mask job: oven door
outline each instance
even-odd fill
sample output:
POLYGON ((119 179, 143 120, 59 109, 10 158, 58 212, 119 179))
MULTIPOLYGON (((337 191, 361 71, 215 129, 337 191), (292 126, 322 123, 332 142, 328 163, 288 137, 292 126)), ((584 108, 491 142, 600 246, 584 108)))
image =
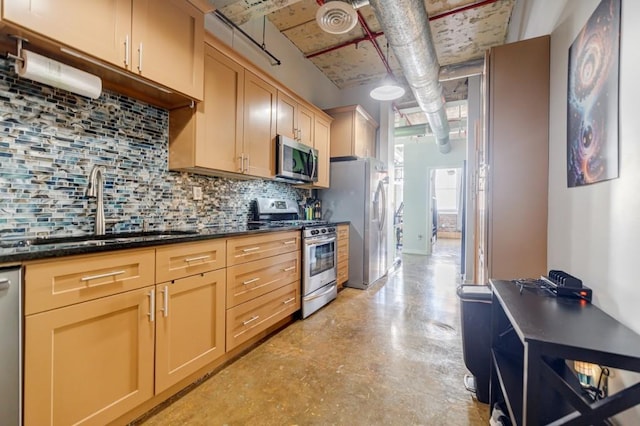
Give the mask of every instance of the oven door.
POLYGON ((337 244, 335 236, 322 236, 320 237, 305 238, 304 243, 304 249, 303 288, 303 295, 306 295, 336 280, 337 274, 337 244))

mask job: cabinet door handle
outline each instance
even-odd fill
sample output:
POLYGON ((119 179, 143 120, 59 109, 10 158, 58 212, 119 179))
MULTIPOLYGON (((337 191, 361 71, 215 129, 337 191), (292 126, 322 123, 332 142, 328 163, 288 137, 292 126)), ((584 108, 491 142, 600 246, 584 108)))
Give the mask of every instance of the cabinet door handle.
POLYGON ((143 49, 143 44, 142 41, 139 45, 138 54, 139 52, 138 65, 138 69, 139 73, 142 73, 142 69, 143 69, 142 65, 143 49))
POLYGON ((116 271, 102 274, 87 276, 81 278, 81 281, 90 281, 96 279, 102 278, 111 277, 123 274, 126 272, 123 270, 119 271, 116 271))
POLYGON ((129 41, 129 35, 127 34, 125 38, 125 44, 124 42, 125 51, 124 62, 125 68, 127 68, 128 69, 130 64, 129 63, 130 52, 129 49, 130 48, 129 41))
POLYGON ((168 301, 169 291, 169 287, 165 286, 163 291, 162 289, 163 295, 163 306, 162 310, 165 318, 168 317, 168 305, 169 299, 168 301))
POLYGON ((243 249, 243 252, 246 253, 255 251, 260 249, 260 247, 253 247, 251 248, 243 249))
POLYGON ((240 168, 240 172, 243 173, 244 171, 244 154, 240 154, 242 155, 239 157, 241 164, 240 168))
POLYGON ((185 258, 184 261, 188 263, 195 262, 193 261, 203 260, 207 259, 211 257, 210 255, 206 255, 197 257, 189 258, 185 258))
POLYGON ((247 325, 252 322, 260 318, 257 315, 245 321, 243 321, 243 325, 247 325))
POLYGON ((258 277, 245 281, 243 281, 242 285, 247 285, 260 280, 260 278, 258 277))
POLYGON ((284 301, 283 300, 283 304, 288 304, 296 300, 296 298, 294 297, 292 297, 288 299, 284 301))
POLYGON ((286 245, 295 244, 296 242, 296 240, 291 240, 289 241, 284 241, 283 244, 286 245))
POLYGON ((148 314, 151 323, 155 321, 155 291, 151 290, 148 294, 150 300, 149 303, 150 309, 148 314))
POLYGON ((295 265, 290 267, 282 269, 282 272, 288 272, 296 269, 295 265))

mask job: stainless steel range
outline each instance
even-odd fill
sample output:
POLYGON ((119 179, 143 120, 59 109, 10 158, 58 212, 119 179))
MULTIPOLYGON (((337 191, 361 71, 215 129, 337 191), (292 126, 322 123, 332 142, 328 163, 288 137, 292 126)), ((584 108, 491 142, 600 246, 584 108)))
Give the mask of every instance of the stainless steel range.
POLYGON ((302 301, 302 318, 307 317, 337 297, 337 240, 336 227, 329 225, 312 225, 303 227, 303 236, 302 240, 303 254, 302 301))
POLYGON ((249 222, 249 227, 269 227, 302 226, 302 258, 303 264, 301 280, 302 308, 302 318, 307 317, 337 297, 337 253, 336 228, 325 221, 309 220, 300 220, 298 207, 295 202, 288 200, 265 198, 256 198, 253 207, 253 221, 249 222))

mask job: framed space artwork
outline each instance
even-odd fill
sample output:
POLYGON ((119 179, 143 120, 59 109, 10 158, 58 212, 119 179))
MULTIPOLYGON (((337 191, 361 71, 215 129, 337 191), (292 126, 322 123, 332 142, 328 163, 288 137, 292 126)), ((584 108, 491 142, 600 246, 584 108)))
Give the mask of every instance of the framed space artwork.
POLYGON ((619 177, 618 131, 619 62, 621 0, 602 0, 572 44, 569 50, 567 118, 567 175, 569 187, 581 186, 619 177))

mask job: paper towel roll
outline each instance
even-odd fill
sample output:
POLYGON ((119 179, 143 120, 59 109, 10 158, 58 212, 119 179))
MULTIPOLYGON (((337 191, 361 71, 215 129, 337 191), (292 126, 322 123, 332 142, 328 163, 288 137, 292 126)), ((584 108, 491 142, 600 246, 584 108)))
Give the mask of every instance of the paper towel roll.
POLYGON ((23 49, 21 52, 22 61, 16 61, 16 72, 21 77, 26 78, 58 88, 95 99, 100 96, 102 87, 101 79, 96 76, 78 69, 69 66, 33 52, 23 49))

